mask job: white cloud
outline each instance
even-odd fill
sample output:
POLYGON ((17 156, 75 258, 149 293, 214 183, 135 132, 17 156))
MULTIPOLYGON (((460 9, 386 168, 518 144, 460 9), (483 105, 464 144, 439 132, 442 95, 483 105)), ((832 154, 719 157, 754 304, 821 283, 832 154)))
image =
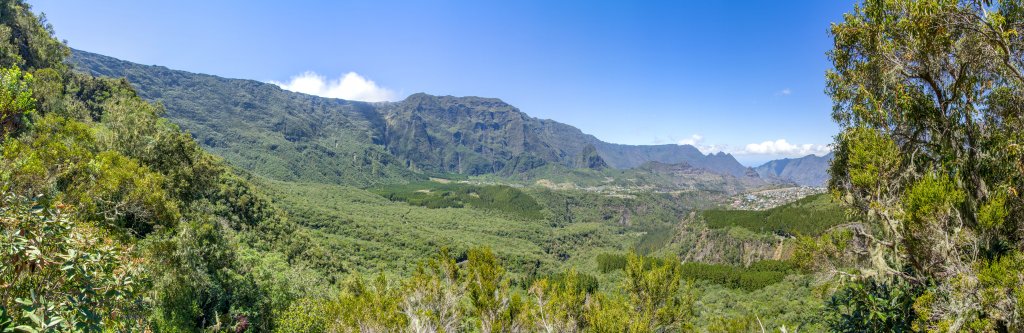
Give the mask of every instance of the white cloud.
POLYGON ((831 151, 830 145, 814 144, 792 144, 784 139, 779 139, 774 141, 766 141, 759 143, 753 143, 746 145, 742 151, 735 152, 739 154, 767 155, 802 156, 811 154, 818 155, 824 155, 831 151))
POLYGON ((397 100, 397 94, 392 90, 379 86, 374 82, 354 72, 350 72, 335 80, 329 80, 324 76, 308 71, 293 77, 286 83, 269 81, 283 89, 323 97, 370 102, 391 101, 397 100))
POLYGON ((790 88, 785 88, 775 94, 778 96, 787 96, 791 94, 792 92, 790 88))
POLYGON ((678 141, 679 146, 680 145, 691 145, 696 146, 702 142, 703 142, 703 138, 704 137, 699 134, 694 134, 687 138, 678 141))
POLYGON ((689 137, 677 141, 677 144, 682 145, 689 145, 693 146, 699 150, 703 153, 707 154, 721 152, 726 150, 727 146, 723 145, 710 144, 705 144, 703 135, 698 134, 693 134, 689 137))

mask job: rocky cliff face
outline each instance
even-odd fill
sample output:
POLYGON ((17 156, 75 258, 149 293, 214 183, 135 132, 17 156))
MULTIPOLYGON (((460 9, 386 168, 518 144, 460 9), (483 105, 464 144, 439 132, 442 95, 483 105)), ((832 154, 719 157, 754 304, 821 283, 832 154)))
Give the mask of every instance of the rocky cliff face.
POLYGON ((754 262, 764 260, 785 260, 791 258, 794 248, 794 239, 774 235, 758 234, 740 230, 718 229, 707 229, 695 214, 691 214, 680 223, 675 230, 676 232, 669 245, 683 261, 747 266, 754 262))
POLYGON ((575 166, 578 168, 584 168, 598 170, 602 170, 609 167, 596 149, 592 144, 589 144, 584 147, 576 161, 575 166))
POLYGON ((389 151, 421 169, 436 172, 474 174, 498 173, 505 174, 520 172, 553 163, 571 166, 578 153, 553 147, 542 135, 544 124, 498 99, 471 97, 432 96, 425 94, 415 94, 400 102, 380 104, 378 110, 386 120, 386 146, 389 151))

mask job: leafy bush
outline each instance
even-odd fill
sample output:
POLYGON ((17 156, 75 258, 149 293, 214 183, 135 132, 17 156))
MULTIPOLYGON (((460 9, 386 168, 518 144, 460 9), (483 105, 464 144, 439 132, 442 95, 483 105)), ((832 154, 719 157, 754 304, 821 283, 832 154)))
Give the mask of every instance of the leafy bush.
POLYGON ((147 289, 147 279, 137 253, 131 247, 110 238, 102 230, 81 221, 72 220, 62 205, 52 206, 46 203, 4 193, 0 200, 0 283, 0 309, 7 309, 11 326, 17 326, 22 331, 66 331, 99 332, 107 330, 140 331, 144 328, 148 307, 143 295, 147 289))
POLYGON ((35 111, 35 100, 32 95, 32 90, 28 87, 33 81, 33 76, 29 73, 24 73, 17 67, 10 68, 0 68, 0 138, 6 137, 9 134, 14 132, 22 127, 24 122, 29 119, 30 114, 35 111))
POLYGON ((837 332, 914 332, 913 323, 916 317, 914 302, 923 291, 920 287, 915 287, 903 282, 892 280, 864 279, 847 283, 826 302, 826 313, 825 320, 830 330, 837 332))

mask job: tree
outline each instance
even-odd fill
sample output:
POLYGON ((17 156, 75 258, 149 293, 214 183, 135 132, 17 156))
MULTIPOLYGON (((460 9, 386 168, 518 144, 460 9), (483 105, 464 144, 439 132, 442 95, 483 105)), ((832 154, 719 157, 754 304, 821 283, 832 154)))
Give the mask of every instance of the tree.
POLYGON ((527 306, 518 295, 510 293, 509 281, 505 277, 505 272, 490 248, 473 248, 468 251, 466 266, 466 289, 472 305, 473 314, 479 319, 481 332, 519 332, 527 329, 523 319, 528 311, 524 308, 527 306))
POLYGON ((1 0, 0 5, 0 66, 5 67, 16 66, 23 69, 30 70, 40 68, 54 68, 62 71, 67 68, 64 60, 70 53, 70 49, 54 37, 52 26, 47 23, 45 16, 37 16, 32 13, 29 5, 20 0, 1 0))
POLYGON ((556 280, 542 279, 535 282, 530 291, 536 303, 534 320, 539 328, 545 332, 580 332, 586 325, 586 319, 584 315, 585 306, 587 299, 587 290, 581 285, 580 274, 574 269, 570 269, 561 278, 556 280))
POLYGON ((0 68, 0 140, 20 129, 28 118, 30 113, 34 112, 36 102, 32 95, 32 91, 30 85, 34 79, 30 73, 24 73, 16 67, 9 68, 0 68))
POLYGON ((650 258, 645 258, 634 253, 630 253, 627 258, 623 288, 629 296, 629 302, 632 312, 632 323, 630 331, 637 332, 668 332, 689 329, 689 320, 693 313, 693 296, 689 290, 682 291, 682 270, 679 262, 673 258, 658 259, 650 258))
POLYGON ((408 320, 409 326, 407 330, 411 332, 457 332, 462 330, 462 322, 463 312, 459 304, 465 295, 465 287, 459 282, 462 272, 447 249, 442 249, 437 256, 420 265, 415 273, 407 282, 401 307, 408 320))
MULTIPOLYGON (((827 91, 834 101, 833 116, 843 129, 837 137, 829 187, 866 221, 871 228, 857 229, 858 236, 871 242, 871 268, 861 272, 863 276, 893 277, 915 288, 933 286, 918 299, 918 329, 957 331, 970 328, 1024 330, 1014 302, 989 307, 982 290, 994 287, 977 278, 979 269, 1020 252, 1023 234, 1024 202, 1020 195, 1024 189, 1024 74, 1024 6, 1018 1, 958 0, 867 0, 830 28, 836 45, 829 55, 834 67, 826 73, 827 91)), ((1011 296, 1023 293, 1019 283, 998 288, 1011 296)), ((1024 272, 1013 272, 1020 281, 1024 272)))

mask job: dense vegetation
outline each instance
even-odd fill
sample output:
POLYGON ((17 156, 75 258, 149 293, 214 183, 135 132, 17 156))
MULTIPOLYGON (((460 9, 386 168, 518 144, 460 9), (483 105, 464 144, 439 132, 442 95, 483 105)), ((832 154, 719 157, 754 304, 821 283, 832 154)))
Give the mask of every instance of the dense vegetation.
POLYGON ((642 194, 635 198, 610 196, 583 191, 553 191, 541 188, 518 188, 502 186, 428 182, 388 186, 365 190, 341 185, 309 184, 261 180, 260 184, 269 190, 275 204, 287 211, 294 222, 308 230, 311 237, 327 251, 322 253, 308 252, 306 257, 297 259, 324 271, 327 275, 352 271, 371 273, 386 272, 412 272, 420 261, 424 260, 439 247, 449 247, 455 252, 463 252, 472 247, 490 247, 505 261, 510 273, 520 278, 558 273, 573 266, 586 273, 595 273, 593 257, 602 252, 624 253, 643 244, 650 248, 656 246, 649 235, 656 234, 671 238, 672 227, 688 210, 671 194, 642 194))
POLYGON ((0 149, 4 158, 0 162, 0 245, 0 324, 5 331, 140 331, 150 327, 164 331, 195 331, 209 328, 270 330, 274 312, 305 286, 292 290, 265 273, 276 257, 295 256, 311 246, 247 181, 200 148, 187 134, 160 116, 162 109, 139 99, 124 80, 96 78, 71 71, 63 60, 70 50, 52 38, 52 31, 20 1, 0 2, 0 63, 7 67, 0 69, 0 149))
POLYGON ((342 291, 337 298, 308 298, 296 302, 279 317, 278 331, 331 332, 352 330, 369 331, 429 331, 448 332, 471 331, 494 332, 528 332, 539 331, 562 332, 666 332, 692 329, 694 299, 689 288, 683 285, 678 264, 671 260, 661 261, 653 265, 637 256, 629 257, 622 288, 625 295, 589 291, 579 273, 571 270, 555 280, 539 279, 524 293, 514 291, 499 262, 488 249, 470 249, 462 265, 445 252, 422 264, 410 278, 402 281, 391 280, 381 275, 370 281, 357 278, 345 283, 342 291))
POLYGON ((847 219, 846 214, 840 206, 832 201, 828 195, 820 194, 806 197, 785 205, 762 211, 728 210, 717 209, 707 210, 702 213, 708 226, 714 228, 727 228, 736 226, 759 232, 769 232, 784 236, 801 235, 818 236, 831 227, 845 223, 847 219))
POLYGON ((747 290, 756 290, 780 282, 795 270, 794 264, 775 260, 764 260, 755 262, 750 267, 739 267, 727 265, 698 263, 694 262, 684 263, 682 269, 684 278, 707 281, 732 288, 739 288, 747 290))
POLYGON ((461 208, 467 205, 476 208, 507 214, 526 219, 539 219, 544 218, 541 207, 534 198, 520 190, 506 185, 491 185, 479 186, 457 183, 451 183, 429 182, 430 183, 415 183, 400 185, 392 185, 373 190, 378 194, 393 201, 402 201, 413 205, 431 208, 461 208))
MULTIPOLYGON (((797 266, 791 262, 775 260, 761 260, 753 263, 748 267, 720 264, 711 264, 695 262, 686 262, 681 265, 683 278, 690 280, 700 280, 732 288, 739 288, 747 290, 756 290, 780 282, 787 276, 797 271, 797 266)), ((600 273, 607 273, 626 268, 628 256, 623 254, 604 253, 596 257, 600 273)), ((655 262, 657 259, 646 258, 655 262)))
POLYGON ((1024 3, 1012 0, 996 1, 887 0, 867 1, 830 28, 836 45, 828 55, 834 67, 827 74, 827 91, 834 101, 833 117, 843 129, 837 137, 830 187, 866 224, 855 232, 866 245, 861 248, 870 259, 864 269, 856 271, 848 289, 829 304, 837 320, 830 322, 831 329, 851 331, 889 331, 954 332, 961 331, 1016 332, 1024 330, 1024 254, 1024 227, 1024 162, 1024 56, 1024 3))
POLYGON ((271 189, 275 203, 290 214, 293 220, 308 230, 315 241, 325 246, 325 252, 300 258, 328 274, 351 272, 412 272, 419 262, 430 257, 439 247, 448 247, 457 252, 462 252, 474 247, 491 247, 503 258, 507 260, 513 271, 520 273, 551 261, 545 247, 550 235, 547 221, 525 219, 493 213, 486 209, 452 208, 428 208, 389 200, 369 191, 337 185, 287 183, 267 180, 260 182, 271 189))
MULTIPOLYGON (((126 80, 84 75, 65 62, 70 52, 21 0, 2 0, 0 10, 0 332, 92 332, 125 331, 182 332, 401 332, 655 332, 684 331, 745 332, 778 328, 853 332, 938 331, 1014 332, 1024 330, 1023 180, 1024 170, 1024 74, 1024 5, 1016 2, 869 0, 831 28, 836 43, 827 80, 841 132, 837 138, 829 195, 813 196, 763 212, 712 210, 694 214, 721 195, 749 186, 742 178, 718 179, 687 164, 650 163, 628 172, 606 166, 690 154, 658 146, 644 151, 608 145, 577 134, 504 130, 489 134, 471 133, 463 121, 438 131, 446 116, 482 109, 510 123, 570 131, 560 124, 529 118, 497 100, 418 96, 407 103, 386 105, 383 112, 406 120, 393 137, 375 130, 387 125, 373 105, 295 95, 262 84, 192 75, 84 56, 93 72, 128 73, 144 87, 144 97, 165 100, 175 111, 174 120, 201 132, 196 138, 241 170, 210 154, 168 118, 163 107, 146 102, 126 80), (231 106, 213 97, 189 99, 199 87, 246 92, 248 102, 231 106), (427 182, 425 173, 500 173, 455 183, 427 182), (580 151, 534 146, 566 134, 580 151), (508 140, 472 148, 474 142, 521 137, 506 151, 508 140), (583 183, 587 190, 556 184, 562 180, 583 183), (521 182, 515 186, 481 184, 496 180, 521 182), (421 108, 438 111, 426 118, 415 115, 421 108), (668 181, 676 191, 649 185, 668 181), (190 86, 167 86, 179 78, 190 86)), ((729 162, 722 155, 701 163, 729 162)))

